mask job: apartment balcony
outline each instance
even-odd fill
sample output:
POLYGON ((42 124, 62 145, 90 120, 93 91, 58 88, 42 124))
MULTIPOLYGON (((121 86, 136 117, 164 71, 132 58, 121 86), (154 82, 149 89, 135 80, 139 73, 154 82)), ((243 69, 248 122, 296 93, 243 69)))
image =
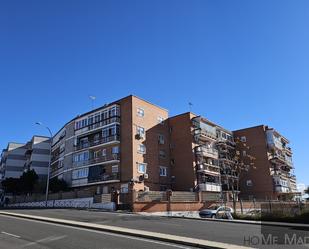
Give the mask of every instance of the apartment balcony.
POLYGON ((271 162, 277 164, 281 165, 285 165, 291 168, 293 167, 293 163, 291 159, 287 159, 289 158, 287 157, 283 154, 274 153, 270 153, 268 157, 271 162))
POLYGON ((204 163, 202 163, 198 165, 197 173, 198 171, 198 173, 202 173, 212 175, 220 175, 220 167, 216 165, 204 163))
POLYGON ((279 163, 284 164, 286 161, 285 156, 283 154, 271 153, 270 153, 268 158, 270 158, 268 159, 275 163, 279 163))
POLYGON ((90 132, 104 126, 115 123, 120 123, 120 116, 114 116, 96 123, 91 124, 82 128, 75 130, 75 134, 77 135, 90 132))
POLYGON ((216 133, 211 131, 199 128, 194 130, 194 136, 196 140, 208 141, 211 140, 209 141, 214 141, 218 138, 217 137, 216 133))
POLYGON ((100 163, 115 162, 119 162, 120 160, 120 155, 118 154, 113 154, 111 155, 98 157, 83 161, 75 162, 73 162, 73 167, 77 167, 91 165, 100 163))
POLYGON ((216 149, 210 148, 201 147, 197 147, 196 150, 196 154, 200 156, 212 158, 217 159, 218 157, 218 151, 216 149))
POLYGON ((290 155, 294 154, 292 152, 292 149, 290 147, 286 146, 282 148, 284 149, 283 150, 286 154, 290 155))
POLYGON ((233 178, 238 179, 239 177, 238 173, 235 171, 227 171, 221 170, 221 177, 224 178, 233 178))
POLYGON ((62 173, 63 171, 63 167, 55 169, 51 169, 50 174, 50 176, 51 178, 56 176, 62 173))
POLYGON ((275 192, 282 193, 287 193, 291 192, 289 187, 277 185, 276 187, 275 185, 275 192))
POLYGON ((221 192, 221 184, 216 183, 206 182, 207 183, 202 183, 198 185, 200 191, 218 192, 221 192))
POLYGON ((114 173, 110 174, 106 174, 100 175, 94 178, 89 179, 88 177, 88 183, 92 183, 103 182, 109 181, 120 180, 120 174, 118 173, 114 173))
POLYGON ((114 136, 104 137, 98 140, 90 141, 83 143, 81 143, 76 146, 75 146, 74 150, 77 151, 93 147, 100 145, 106 144, 107 143, 120 142, 120 136, 118 135, 112 135, 114 136))

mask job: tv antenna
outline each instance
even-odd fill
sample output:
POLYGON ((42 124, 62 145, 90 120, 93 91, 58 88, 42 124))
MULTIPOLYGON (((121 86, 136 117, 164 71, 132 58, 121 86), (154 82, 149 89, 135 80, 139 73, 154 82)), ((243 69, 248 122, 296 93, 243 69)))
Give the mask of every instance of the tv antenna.
POLYGON ((94 108, 94 103, 96 99, 96 96, 90 95, 89 94, 90 101, 91 99, 91 103, 92 111, 94 108))
POLYGON ((194 105, 190 102, 188 103, 189 107, 189 111, 191 112, 192 110, 192 106, 194 105))

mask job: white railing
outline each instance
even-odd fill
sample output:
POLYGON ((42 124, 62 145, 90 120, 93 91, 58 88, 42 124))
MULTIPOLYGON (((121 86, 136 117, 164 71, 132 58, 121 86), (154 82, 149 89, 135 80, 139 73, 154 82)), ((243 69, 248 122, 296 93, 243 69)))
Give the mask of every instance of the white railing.
POLYGON ((199 184, 199 189, 202 191, 219 192, 221 191, 221 186, 220 184, 212 183, 202 183, 204 184, 199 184))

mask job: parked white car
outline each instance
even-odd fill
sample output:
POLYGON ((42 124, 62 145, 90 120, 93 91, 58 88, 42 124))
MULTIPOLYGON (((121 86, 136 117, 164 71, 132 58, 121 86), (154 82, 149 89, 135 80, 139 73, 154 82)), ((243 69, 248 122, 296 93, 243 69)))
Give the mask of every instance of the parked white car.
POLYGON ((235 212, 234 211, 233 208, 226 206, 212 205, 205 209, 204 209, 199 212, 199 216, 202 218, 224 218, 229 219, 231 218, 231 214, 235 212))

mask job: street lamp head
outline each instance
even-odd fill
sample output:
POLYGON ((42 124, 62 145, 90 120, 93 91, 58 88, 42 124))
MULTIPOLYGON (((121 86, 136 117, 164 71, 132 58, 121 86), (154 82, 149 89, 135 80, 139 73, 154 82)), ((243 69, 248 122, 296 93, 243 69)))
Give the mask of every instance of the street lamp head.
POLYGON ((34 124, 38 125, 42 125, 42 122, 37 122, 34 124))

